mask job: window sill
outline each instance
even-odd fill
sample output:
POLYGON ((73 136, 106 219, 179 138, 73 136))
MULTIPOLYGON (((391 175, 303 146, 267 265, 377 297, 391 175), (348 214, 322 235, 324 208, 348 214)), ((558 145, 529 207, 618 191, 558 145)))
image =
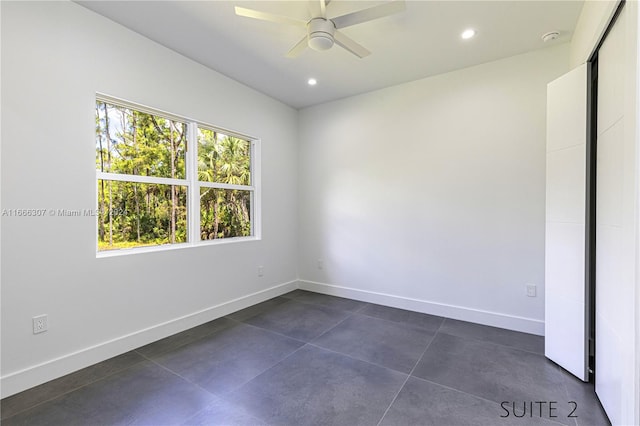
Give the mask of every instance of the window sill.
POLYGON ((209 246, 213 246, 246 242, 260 241, 261 237, 252 236, 250 237, 241 237, 212 240, 199 241, 195 243, 165 244, 165 245, 113 250, 101 251, 96 252, 96 258, 106 258, 139 254, 177 250, 209 246))

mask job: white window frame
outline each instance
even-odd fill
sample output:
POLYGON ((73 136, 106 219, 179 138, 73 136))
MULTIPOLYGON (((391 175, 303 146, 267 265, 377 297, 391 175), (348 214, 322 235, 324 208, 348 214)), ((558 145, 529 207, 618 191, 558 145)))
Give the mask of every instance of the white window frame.
MULTIPOLYGON (((95 101, 123 107, 171 120, 185 123, 187 127, 187 144, 185 152, 185 179, 179 179, 104 172, 96 170, 96 183, 101 180, 105 180, 168 185, 187 186, 187 242, 183 243, 165 244, 132 248, 100 251, 98 247, 98 227, 100 218, 96 214, 96 257, 109 257, 203 246, 261 240, 261 186, 260 182, 261 172, 260 162, 261 158, 261 144, 258 138, 200 121, 181 116, 98 92, 95 101), (198 181, 198 132, 199 128, 210 130, 248 141, 250 145, 250 179, 251 185, 237 185, 221 183, 198 181), (250 208, 251 234, 249 236, 202 240, 200 233, 200 191, 201 187, 249 191, 251 195, 250 208)), ((96 211, 99 202, 96 189, 96 211)))

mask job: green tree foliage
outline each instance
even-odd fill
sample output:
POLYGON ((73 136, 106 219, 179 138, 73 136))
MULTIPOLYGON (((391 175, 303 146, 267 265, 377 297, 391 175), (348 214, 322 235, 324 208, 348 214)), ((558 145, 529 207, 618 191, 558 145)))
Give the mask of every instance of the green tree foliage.
MULTIPOLYGON (((130 175, 182 179, 186 177, 187 124, 99 101, 96 104, 96 169, 103 172, 130 175)), ((188 189, 186 185, 173 185, 153 183, 139 183, 104 179, 98 181, 98 249, 102 250, 187 242, 187 209, 188 189)), ((199 129, 198 176, 199 181, 243 185, 250 185, 250 143, 244 140, 219 134, 211 130, 199 129)), ((251 193, 245 190, 202 187, 200 192, 201 238, 205 240, 251 235, 250 211, 251 193)))
MULTIPOLYGON (((250 142, 229 136, 207 129, 199 129, 198 140, 199 144, 198 153, 198 180, 204 182, 212 182, 236 185, 250 185, 250 142)), ((244 190, 201 187, 200 194, 200 218, 201 224, 200 229, 201 239, 206 240, 251 235, 250 209, 251 193, 244 190)))

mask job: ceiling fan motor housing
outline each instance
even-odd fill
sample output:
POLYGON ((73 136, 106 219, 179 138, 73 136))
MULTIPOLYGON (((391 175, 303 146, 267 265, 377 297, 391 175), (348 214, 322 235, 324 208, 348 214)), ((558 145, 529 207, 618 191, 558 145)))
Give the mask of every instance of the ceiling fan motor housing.
POLYGON ((324 18, 314 18, 307 24, 308 30, 308 43, 309 47, 315 50, 321 51, 330 49, 334 43, 335 24, 332 21, 324 18))

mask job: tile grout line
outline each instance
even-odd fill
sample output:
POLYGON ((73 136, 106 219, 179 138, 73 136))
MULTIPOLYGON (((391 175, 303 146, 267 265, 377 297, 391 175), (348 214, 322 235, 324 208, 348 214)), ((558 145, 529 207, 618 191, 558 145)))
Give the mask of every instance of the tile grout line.
MULTIPOLYGON (((564 374, 561 374, 561 377, 562 385, 565 391, 565 395, 567 398, 567 400, 568 402, 571 398, 566 381, 564 374)), ((573 425, 578 426, 579 426, 579 422, 578 422, 577 418, 573 418, 573 425)))
MULTIPOLYGON (((471 337, 463 337, 456 335, 443 332, 442 333, 439 328, 438 332, 450 336, 460 339, 467 339, 473 341, 485 343, 496 346, 510 349, 527 353, 545 358, 543 354, 542 354, 521 349, 510 346, 504 345, 489 341, 486 341, 471 337)), ((471 393, 439 383, 417 376, 412 376, 415 378, 439 386, 488 402, 499 405, 499 403, 471 393)), ((571 426, 554 420, 545 418, 545 420, 564 426, 571 426)), ((562 384, 566 392, 566 387, 563 377, 562 380, 562 384)), ((445 318, 442 324, 443 326, 447 318, 445 318)))
MULTIPOLYGON (((314 341, 308 342, 307 344, 316 348, 338 354, 339 355, 345 356, 354 360, 364 362, 380 368, 382 368, 403 374, 410 375, 413 371, 417 364, 420 360, 435 337, 437 329, 427 344, 425 349, 418 358, 414 366, 409 373, 402 371, 367 360, 359 358, 355 356, 316 344, 313 342, 323 335, 317 337, 314 341)), ((367 316, 369 318, 379 319, 390 323, 397 324, 401 324, 396 322, 392 321, 385 320, 380 318, 367 316)), ((344 321, 349 318, 345 318, 344 321)))
MULTIPOLYGON (((193 341, 187 342, 170 349, 162 351, 153 356, 160 356, 184 347, 185 346, 192 344, 210 336, 218 333, 230 327, 226 326, 221 328, 207 333, 194 339, 193 341)), ((176 336, 180 334, 209 323, 217 321, 224 318, 235 321, 227 316, 223 316, 194 327, 182 331, 166 337, 155 341, 132 350, 139 354, 147 359, 150 359, 145 355, 138 350, 141 348, 155 344, 163 340, 176 336)))
MULTIPOLYGON (((542 353, 513 346, 499 343, 487 340, 484 340, 474 337, 459 336, 455 334, 448 333, 444 331, 441 333, 456 337, 490 343, 499 346, 513 349, 542 356, 544 356, 544 350, 542 353)), ((531 335, 535 337, 541 337, 544 341, 544 336, 539 336, 534 334, 505 329, 484 324, 474 323, 467 321, 459 320, 451 318, 443 317, 445 321, 449 320, 472 324, 472 325, 486 327, 514 333, 531 335)))
POLYGON ((287 297, 283 295, 279 296, 286 299, 300 303, 316 306, 327 308, 334 310, 346 312, 355 313, 363 309, 368 305, 370 305, 370 303, 342 297, 313 292, 306 290, 302 290, 307 292, 324 296, 334 298, 361 303, 364 305, 353 311, 346 310, 324 305, 320 303, 315 303, 312 301, 307 301, 299 300, 295 298, 291 297, 287 297))
MULTIPOLYGON (((421 325, 415 324, 405 321, 398 321, 390 319, 372 315, 370 314, 357 312, 358 315, 364 316, 368 318, 376 319, 388 322, 394 324, 405 325, 422 329, 428 329, 428 327, 421 325)), ((424 315, 428 315, 432 317, 443 320, 446 318, 428 314, 422 314, 424 315)), ((436 330, 438 330, 440 326, 437 327, 436 330)))
MULTIPOLYGON (((197 416, 199 414, 205 411, 211 404, 210 404, 205 407, 197 411, 192 415, 186 418, 180 425, 188 425, 190 420, 197 416)), ((265 422, 266 424, 266 421, 253 415, 246 410, 242 409, 243 414, 244 414, 252 418, 258 422, 265 422)), ((218 397, 222 403, 223 402, 227 403, 229 402, 225 400, 219 397, 218 397)))
MULTIPOLYGON (((298 342, 304 343, 292 352, 283 358, 259 373, 253 377, 227 392, 222 394, 216 394, 185 377, 165 366, 143 355, 142 356, 150 362, 192 385, 202 390, 220 400, 229 403, 234 403, 225 397, 228 395, 236 391, 282 362, 300 350, 308 344, 302 341, 298 342)), ((208 407, 204 407, 203 409, 199 410, 184 420, 186 421, 193 417, 202 411, 203 411, 208 407)), ((247 414, 259 421, 266 421, 244 410, 246 414, 247 414)), ((263 328, 255 327, 261 330, 265 330, 263 328)), ((244 325, 248 325, 235 320, 234 320, 244 325)))
POLYGON ((409 374, 392 368, 388 367, 366 360, 355 357, 349 354, 344 353, 328 348, 327 348, 311 343, 306 344, 315 348, 349 358, 353 360, 366 363, 376 367, 381 368, 405 375, 409 374))
POLYGON ((297 341, 298 342, 303 343, 303 345, 308 343, 306 341, 283 334, 260 326, 244 322, 230 318, 231 319, 239 324, 247 326, 276 335, 282 337, 297 341))
POLYGON ((146 360, 175 376, 189 383, 211 395, 215 397, 217 397, 218 396, 214 394, 208 390, 204 388, 198 384, 182 376, 178 373, 163 365, 159 363, 153 359, 142 355, 146 360))
POLYGON ((348 319, 352 317, 355 313, 356 312, 349 312, 347 316, 333 326, 329 328, 308 342, 310 344, 314 341, 318 340, 318 339, 334 329, 343 323, 348 319))
MULTIPOLYGON (((457 320, 450 318, 435 315, 412 311, 407 311, 414 313, 442 319, 442 320, 435 333, 440 333, 459 338, 467 339, 492 344, 498 346, 530 353, 535 355, 544 356, 544 354, 542 353, 529 350, 518 347, 481 339, 474 337, 461 336, 443 331, 440 330, 446 321, 449 320, 464 322, 468 321, 457 320)), ((360 315, 385 321, 396 324, 408 325, 426 329, 426 327, 405 322, 397 321, 359 312, 364 309, 364 306, 354 313, 360 315)), ((482 324, 470 323, 472 324, 486 327, 500 328, 482 324)), ((522 333, 517 331, 504 329, 506 331, 517 333, 522 333)), ((393 309, 400 309, 398 308, 389 307, 393 309)), ((523 333, 525 334, 531 334, 529 333, 523 333)))
MULTIPOLYGON (((302 349, 306 346, 312 346, 318 348, 318 346, 314 345, 310 342, 306 342, 280 333, 251 324, 245 323, 237 320, 231 319, 241 324, 256 328, 260 330, 269 332, 279 336, 291 339, 302 343, 302 345, 286 356, 247 381, 243 383, 239 386, 223 395, 218 395, 222 400, 228 401, 225 396, 239 389, 258 377, 262 375, 271 369, 283 362, 290 357, 302 349)), ((350 314, 337 324, 336 326, 343 322, 354 313, 350 313, 350 314)), ((318 338, 326 332, 325 330, 321 335, 314 338, 314 340, 318 338)), ((335 327, 335 326, 327 330, 328 331, 335 327)))
MULTIPOLYGON (((153 362, 151 359, 139 351, 140 347, 128 351, 135 353, 144 359, 134 363, 129 366, 118 369, 106 375, 58 394, 50 398, 29 406, 26 408, 18 411, 9 417, 3 418, 0 420, 7 420, 19 414, 23 413, 41 405, 78 390, 124 371, 134 366, 139 364, 145 360, 153 362)), ((163 355, 172 351, 183 347, 223 330, 224 328, 208 333, 191 342, 180 345, 175 348, 161 352, 156 355, 163 355)), ((84 368, 90 368, 116 357, 112 357, 104 361, 92 365, 84 368)), ((167 337, 168 338, 189 330, 185 330, 183 331, 167 337)), ((149 345, 153 344, 163 339, 150 343, 149 345)), ((79 370, 68 374, 73 374, 82 370, 79 370)), ((28 389, 24 392, 28 392, 33 389, 28 389)), ((66 376, 63 376, 55 380, 61 379, 66 376)), ((127 353, 126 351, 125 353, 117 356, 121 356, 127 353)), ((212 321, 218 320, 220 318, 213 320, 212 321)), ((43 384, 49 383, 48 381, 43 384)), ((5 399, 11 398, 10 396, 5 399)))
POLYGON ((231 393, 235 392, 257 378, 275 367, 304 348, 306 346, 310 344, 305 343, 283 358, 263 371, 258 374, 234 389, 221 395, 216 395, 221 399, 227 402, 233 403, 233 401, 227 398, 231 393))
POLYGON ((472 394, 462 390, 443 384, 430 380, 417 376, 411 376, 416 379, 438 386, 469 396, 479 399, 483 401, 488 402, 495 404, 500 404, 497 402, 478 395, 472 394))
MULTIPOLYGON (((445 332, 440 332, 441 334, 445 334, 451 336, 462 339, 466 339, 489 344, 501 347, 515 350, 539 356, 544 357, 544 353, 541 353, 528 350, 513 346, 498 343, 488 340, 484 340, 477 338, 473 337, 461 336, 445 332)), ((445 320, 447 319, 449 318, 445 318, 445 320)), ((510 331, 512 330, 507 330, 510 331)))
POLYGON ((409 373, 407 377, 397 392, 389 405, 386 409, 379 421, 378 420, 377 426, 380 426, 385 417, 392 406, 410 378, 411 378, 413 373, 417 366, 424 356, 430 346, 435 339, 440 329, 444 323, 445 319, 443 319, 440 325, 428 343, 420 356, 409 373))
MULTIPOLYGON (((494 404, 500 404, 497 402, 471 393, 436 382, 417 376, 411 376, 419 380, 439 386, 475 398, 494 404)), ((485 342, 481 340, 473 338, 468 338, 455 335, 449 334, 445 332, 441 332, 440 329, 447 319, 446 317, 440 327, 436 333, 444 334, 460 339, 467 339, 473 341, 481 342, 485 342)), ((540 354, 520 349, 491 342, 486 342, 487 343, 492 344, 499 347, 503 347, 520 351, 540 356, 540 354)), ((563 423, 558 422, 552 419, 543 418, 558 425, 571 426, 563 423)), ((563 387, 567 390, 563 379, 562 381, 563 387)), ((413 373, 413 369, 411 373, 413 373)))
MULTIPOLYGON (((469 393, 462 390, 458 389, 436 382, 416 376, 410 376, 415 379, 437 386, 477 399, 489 403, 500 406, 500 403, 483 397, 478 395, 469 393)), ((559 422, 550 418, 542 417, 538 417, 544 420, 560 425, 565 426, 571 426, 559 422)))
MULTIPOLYGON (((159 363, 152 359, 145 356, 141 354, 146 360, 184 381, 205 392, 210 395, 215 399, 206 404, 206 406, 188 416, 184 420, 181 424, 183 424, 200 413, 207 409, 211 404, 216 399, 223 401, 228 402, 220 396, 215 394, 196 383, 184 377, 178 373, 159 363)), ((262 421, 262 420, 248 413, 245 413, 258 420, 262 421)))
MULTIPOLYGON (((267 312, 266 311, 260 312, 253 316, 245 319, 244 321, 238 320, 227 316, 225 317, 241 324, 249 326, 281 336, 301 342, 305 344, 309 344, 320 337, 333 329, 355 314, 357 311, 348 311, 332 308, 322 305, 312 303, 308 303, 300 301, 293 299, 289 299, 289 301, 293 301, 299 303, 309 305, 322 307, 346 313, 348 315, 333 326, 322 332, 317 336, 313 337, 310 341, 306 341, 293 337, 284 334, 264 327, 246 322, 245 321, 267 312)), ((366 306, 362 306, 359 310, 364 308, 366 306)))
MULTIPOLYGON (((43 401, 37 403, 17 412, 6 418, 1 418, 0 422, 8 420, 18 415, 28 411, 41 405, 54 400, 71 393, 93 384, 119 373, 120 373, 142 363, 145 360, 141 360, 134 363, 129 366, 116 370, 106 375, 94 380, 88 382, 82 385, 73 388, 67 391, 57 394, 57 395, 43 401)), ((134 352, 144 358, 147 358, 140 354, 134 349, 128 352, 134 352)), ((82 369, 74 372, 68 374, 73 374, 82 370, 82 369)), ((93 365, 85 368, 89 368, 93 367, 98 364, 93 365)), ((32 388, 27 390, 23 392, 28 392, 34 388, 32 388)), ((106 360, 101 362, 109 361, 109 359, 106 360)), ((49 383, 48 381, 43 384, 49 383)), ((66 376, 62 376, 60 379, 66 376)))
POLYGON ((362 315, 367 315, 365 314, 360 314, 360 312, 366 308, 366 307, 371 305, 370 303, 366 302, 361 302, 364 304, 361 307, 353 311, 354 315, 356 313, 362 315))
MULTIPOLYGON (((168 367, 161 364, 155 360, 141 354, 145 359, 167 371, 178 377, 216 397, 222 399, 224 399, 221 394, 216 394, 210 391, 189 379, 181 375, 177 372, 173 370, 168 367)), ((226 394, 233 392, 243 386, 250 381, 254 379, 282 361, 292 355, 306 345, 307 343, 296 339, 292 339, 302 343, 302 345, 294 350, 294 351, 275 363, 259 373, 255 376, 244 382, 230 391, 226 392, 226 394)), ((269 331, 258 327, 253 327, 263 331, 269 331)), ((289 336, 279 335, 283 337, 287 337, 289 336)), ((243 325, 247 325, 249 324, 240 323, 243 325)), ((166 352, 168 353, 172 351, 166 352)))
MULTIPOLYGON (((422 331, 431 332, 428 327, 421 325, 413 324, 409 322, 403 321, 397 321, 389 319, 362 313, 360 313, 360 310, 352 313, 361 316, 368 318, 385 322, 391 324, 405 326, 421 330, 422 331)), ((437 328, 433 331, 434 337, 444 321, 441 321, 437 328)), ((446 319, 443 317, 431 316, 442 320, 446 319)), ((423 314, 426 315, 431 315, 429 314, 423 314)))
MULTIPOLYGON (((336 310, 365 316, 371 318, 375 318, 397 324, 406 324, 413 325, 415 324, 411 324, 378 317, 371 315, 360 313, 368 305, 375 305, 375 303, 364 302, 360 300, 350 299, 345 297, 335 296, 329 294, 319 293, 307 290, 302 290, 312 293, 319 294, 324 296, 347 300, 353 300, 357 302, 361 302, 363 305, 354 311, 347 311, 309 301, 304 301, 282 295, 278 297, 309 305, 319 306, 336 310)), ((544 354, 517 347, 480 339, 473 337, 465 337, 443 332, 445 334, 456 337, 484 342, 507 348, 513 349, 537 355, 544 356, 544 354)), ((442 319, 435 333, 437 334, 447 320, 450 320, 464 322, 468 322, 470 321, 457 320, 453 318, 442 317, 442 316, 413 311, 406 311, 408 312, 425 315, 442 319)), ((471 323, 471 324, 495 328, 502 330, 498 327, 494 327, 490 325, 471 323)), ((504 329, 504 330, 516 333, 532 334, 513 330, 504 329)), ((394 309, 407 310, 405 309, 395 308, 391 306, 384 306, 394 309)), ((416 325, 414 326, 421 328, 421 326, 416 325)))

